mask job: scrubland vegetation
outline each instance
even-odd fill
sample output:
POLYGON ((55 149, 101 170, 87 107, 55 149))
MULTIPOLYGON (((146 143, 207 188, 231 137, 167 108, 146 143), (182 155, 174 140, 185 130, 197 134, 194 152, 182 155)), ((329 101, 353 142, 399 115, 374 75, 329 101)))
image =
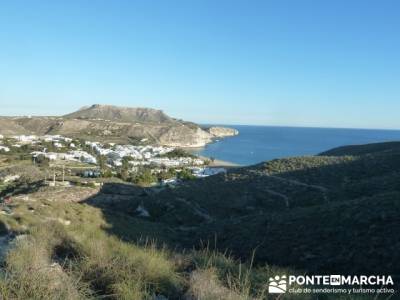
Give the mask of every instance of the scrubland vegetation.
POLYGON ((270 268, 253 269, 249 264, 242 264, 230 257, 208 249, 184 251, 174 251, 153 241, 148 240, 135 243, 129 243, 107 233, 106 229, 111 225, 105 221, 101 211, 86 204, 35 199, 36 200, 12 206, 13 215, 1 215, 0 219, 5 231, 12 231, 16 236, 10 243, 0 281, 1 298, 10 299, 87 299, 105 296, 114 299, 152 299, 159 294, 172 299, 184 298, 189 299, 263 299, 267 277, 271 272, 270 268))

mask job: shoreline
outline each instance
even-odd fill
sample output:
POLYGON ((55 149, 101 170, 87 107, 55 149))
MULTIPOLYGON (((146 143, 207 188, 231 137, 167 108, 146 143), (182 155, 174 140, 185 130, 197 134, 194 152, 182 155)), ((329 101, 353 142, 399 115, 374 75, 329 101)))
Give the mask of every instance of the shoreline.
POLYGON ((204 148, 205 147, 193 147, 191 148, 185 147, 180 148, 199 158, 205 160, 209 160, 210 162, 209 167, 220 167, 231 168, 238 167, 242 167, 244 166, 233 162, 221 160, 215 158, 214 161, 211 161, 211 157, 206 157, 208 156, 201 155, 195 152, 194 149, 198 149, 197 150, 204 148))
MULTIPOLYGON (((214 158, 213 162, 212 160, 211 162, 211 158, 203 155, 198 154, 196 150, 200 150, 205 148, 207 145, 215 143, 223 139, 236 136, 239 135, 239 131, 235 131, 238 133, 232 135, 216 136, 212 137, 210 141, 205 143, 202 145, 196 145, 181 147, 180 148, 196 156, 201 159, 210 161, 209 167, 222 167, 229 168, 242 167, 244 166, 233 162, 227 161, 222 160, 214 158)), ((232 129, 234 128, 230 128, 228 129, 232 129)))
POLYGON ((212 160, 211 162, 210 157, 203 156, 201 155, 196 155, 201 159, 206 160, 210 160, 210 163, 208 166, 211 167, 223 167, 232 168, 237 167, 241 167, 243 166, 236 163, 222 160, 216 159, 215 158, 213 162, 212 160))

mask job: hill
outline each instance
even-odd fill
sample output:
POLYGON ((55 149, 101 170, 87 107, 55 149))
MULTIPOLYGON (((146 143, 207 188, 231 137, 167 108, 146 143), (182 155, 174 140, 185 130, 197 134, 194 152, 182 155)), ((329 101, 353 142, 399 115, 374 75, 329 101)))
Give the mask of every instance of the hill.
POLYGON ((385 142, 383 143, 373 143, 364 145, 360 145, 344 146, 332 149, 322 153, 320 155, 334 156, 353 155, 361 155, 381 152, 385 151, 389 152, 396 151, 400 150, 400 142, 385 142))
POLYGON ((31 134, 38 135, 44 135, 49 134, 54 135, 58 134, 74 138, 81 138, 93 141, 125 143, 137 143, 142 140, 149 144, 159 144, 180 147, 200 147, 212 141, 215 136, 193 123, 174 119, 159 110, 147 108, 134 108, 120 107, 108 105, 93 105, 60 117, 0 117, 0 134, 7 135, 31 134))
POLYGON ((84 107, 77 111, 70 114, 65 115, 62 117, 69 119, 83 119, 94 120, 92 119, 105 120, 119 122, 136 123, 134 122, 145 123, 171 123, 176 122, 160 110, 153 109, 149 108, 142 108, 120 107, 109 105, 103 105, 95 104, 89 107, 84 107))

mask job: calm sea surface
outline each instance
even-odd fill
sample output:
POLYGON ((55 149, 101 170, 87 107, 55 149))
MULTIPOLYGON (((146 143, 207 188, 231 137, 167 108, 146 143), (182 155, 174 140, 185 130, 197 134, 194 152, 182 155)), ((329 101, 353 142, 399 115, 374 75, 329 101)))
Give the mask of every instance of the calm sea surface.
POLYGON ((240 125, 227 127, 236 128, 241 133, 237 136, 221 139, 200 149, 194 151, 195 153, 206 156, 243 165, 248 165, 272 159, 285 157, 317 154, 323 151, 339 146, 361 144, 386 141, 400 141, 400 130, 383 130, 349 129, 313 128, 287 127, 253 126, 247 126, 240 125))

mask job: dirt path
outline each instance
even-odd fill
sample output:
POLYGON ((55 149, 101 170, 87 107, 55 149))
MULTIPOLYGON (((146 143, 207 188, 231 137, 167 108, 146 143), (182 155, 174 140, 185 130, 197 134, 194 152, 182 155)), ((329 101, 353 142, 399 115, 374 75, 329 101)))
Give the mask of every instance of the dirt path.
POLYGON ((274 175, 265 175, 268 177, 276 179, 280 181, 287 182, 291 184, 301 186, 315 189, 320 191, 325 201, 328 202, 330 201, 328 196, 327 195, 328 189, 322 186, 316 185, 307 184, 303 182, 293 179, 289 179, 281 177, 274 175))
POLYGON ((203 218, 208 222, 212 222, 214 219, 206 210, 202 208, 198 205, 190 202, 185 199, 181 198, 175 198, 175 200, 179 201, 185 204, 191 208, 195 213, 197 215, 203 218))
POLYGON ((290 198, 286 195, 275 191, 274 190, 266 189, 265 191, 270 194, 276 196, 281 197, 285 202, 286 207, 289 207, 290 205, 290 201, 289 203, 290 198))

